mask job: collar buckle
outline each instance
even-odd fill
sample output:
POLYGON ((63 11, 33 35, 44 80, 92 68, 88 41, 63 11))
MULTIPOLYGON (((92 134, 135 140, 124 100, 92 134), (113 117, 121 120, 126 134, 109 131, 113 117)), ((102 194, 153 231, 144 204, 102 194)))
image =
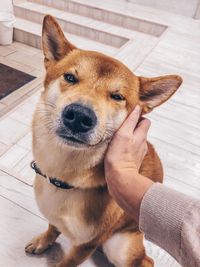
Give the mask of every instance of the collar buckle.
POLYGON ((50 178, 47 174, 46 176, 47 181, 50 185, 51 183, 50 178))

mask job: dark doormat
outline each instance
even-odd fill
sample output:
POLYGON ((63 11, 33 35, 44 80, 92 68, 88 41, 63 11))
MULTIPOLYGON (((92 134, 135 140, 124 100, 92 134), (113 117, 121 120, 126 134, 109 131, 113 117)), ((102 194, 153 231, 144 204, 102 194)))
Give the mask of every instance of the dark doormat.
POLYGON ((24 85, 29 82, 36 78, 36 77, 23 72, 8 66, 0 63, 0 99, 4 98, 4 97, 23 86, 24 85))

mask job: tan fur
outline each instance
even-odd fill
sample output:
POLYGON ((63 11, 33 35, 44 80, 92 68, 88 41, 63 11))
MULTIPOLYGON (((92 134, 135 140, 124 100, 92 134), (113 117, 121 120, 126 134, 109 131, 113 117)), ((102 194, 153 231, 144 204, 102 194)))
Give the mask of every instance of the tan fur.
MULTIPOLYGON (((107 189, 104 174, 103 158, 108 145, 113 135, 136 104, 141 104, 144 113, 148 112, 154 107, 165 101, 174 93, 181 83, 181 78, 175 75, 159 77, 153 79, 149 79, 135 76, 127 67, 117 60, 93 51, 85 51, 78 49, 66 40, 59 26, 53 18, 49 15, 45 17, 43 28, 43 47, 45 58, 45 64, 47 71, 44 83, 46 89, 42 93, 33 118, 33 151, 35 160, 42 172, 51 177, 57 177, 61 180, 67 182, 76 188, 68 190, 59 189, 49 183, 38 174, 35 180, 35 193, 38 206, 51 225, 46 233, 33 241, 25 248, 28 253, 40 253, 52 243, 60 232, 72 240, 72 249, 58 266, 63 267, 75 267, 85 260, 98 246, 102 245, 105 253, 110 261, 117 267, 126 267, 135 266, 146 267, 153 266, 153 261, 145 255, 145 251, 142 240, 143 236, 138 230, 138 226, 115 202, 110 196, 107 189), (60 125, 62 110, 68 105, 77 101, 82 104, 91 108, 95 113, 99 121, 91 135, 87 144, 78 146, 72 146, 65 142, 55 133, 60 125), (75 84, 68 84, 64 78, 63 73, 73 73, 79 81, 75 84), (125 101, 116 101, 111 98, 112 92, 123 94, 125 101), (119 254, 120 245, 123 249, 119 254)), ((148 144, 149 149, 139 172, 155 181, 162 182, 163 174, 161 163, 152 145, 148 144)))

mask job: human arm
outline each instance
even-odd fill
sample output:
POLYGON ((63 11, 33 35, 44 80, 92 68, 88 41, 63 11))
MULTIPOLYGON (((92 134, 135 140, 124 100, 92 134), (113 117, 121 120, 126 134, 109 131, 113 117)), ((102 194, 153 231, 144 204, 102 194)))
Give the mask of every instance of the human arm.
POLYGON ((200 201, 192 198, 168 188, 163 185, 156 183, 155 184, 147 178, 138 173, 142 161, 146 152, 146 136, 150 124, 148 120, 142 120, 138 125, 138 120, 140 116, 140 110, 134 110, 116 134, 109 147, 105 159, 105 173, 108 185, 109 192, 120 206, 138 222, 140 229, 145 235, 147 239, 158 245, 170 253, 180 263, 186 267, 196 267, 200 266, 200 201))
POLYGON ((153 184, 153 182, 147 178, 139 174, 138 171, 140 167, 144 157, 147 151, 147 142, 146 144, 147 133, 150 126, 150 121, 146 119, 143 119, 139 122, 141 110, 139 106, 137 106, 125 121, 121 127, 116 133, 114 137, 109 146, 105 159, 105 173, 108 186, 110 192, 113 197, 123 209, 125 209, 138 223, 139 217, 140 204, 145 193, 153 184))
POLYGON ((140 206, 139 227, 141 231, 145 233, 146 239, 161 247, 174 257, 183 267, 200 267, 200 200, 188 196, 158 183, 156 183, 148 189, 142 200, 140 206))

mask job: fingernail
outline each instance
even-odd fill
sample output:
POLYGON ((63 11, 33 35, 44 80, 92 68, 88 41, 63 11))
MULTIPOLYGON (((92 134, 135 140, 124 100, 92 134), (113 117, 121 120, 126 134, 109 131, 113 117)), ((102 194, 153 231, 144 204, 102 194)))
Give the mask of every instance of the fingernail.
POLYGON ((135 113, 140 113, 141 111, 141 107, 138 105, 137 104, 134 110, 135 113))

